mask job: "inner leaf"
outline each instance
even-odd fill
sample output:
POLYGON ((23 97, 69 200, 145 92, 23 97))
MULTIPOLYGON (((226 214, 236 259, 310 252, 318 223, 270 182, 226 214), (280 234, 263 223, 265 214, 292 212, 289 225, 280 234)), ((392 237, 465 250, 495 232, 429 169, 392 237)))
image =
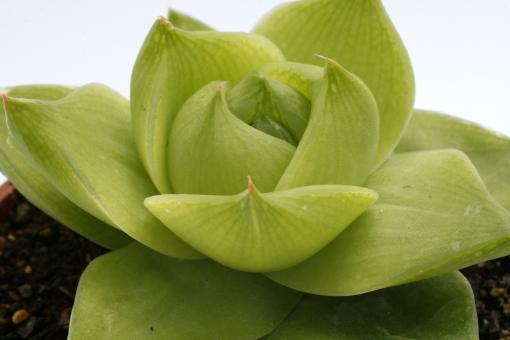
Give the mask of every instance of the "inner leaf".
POLYGON ((301 138, 306 128, 308 121, 310 109, 310 103, 308 99, 296 90, 289 86, 281 82, 256 73, 247 77, 233 88, 229 93, 227 98, 231 109, 233 113, 245 122, 254 126, 259 129, 276 137, 286 140, 292 144, 296 145, 301 138))
POLYGON ((210 26, 186 14, 171 8, 168 13, 168 19, 174 26, 184 30, 190 31, 194 31, 213 30, 210 26))
MULTIPOLYGON (((216 80, 224 80, 236 83, 255 70, 265 64, 283 60, 283 56, 277 47, 267 39, 255 34, 237 33, 227 33, 211 31, 186 31, 176 27, 162 17, 154 25, 141 50, 134 67, 131 82, 131 109, 136 142, 140 157, 153 182, 161 193, 170 193, 174 189, 168 179, 167 158, 168 153, 167 146, 173 120, 183 104, 192 94, 210 82, 216 80)), ((174 13, 173 17, 178 19, 177 25, 194 29, 198 27, 196 21, 174 13)))
POLYGON ((363 183, 373 168, 378 142, 379 127, 377 106, 374 98, 367 87, 356 77, 332 60, 327 59, 323 75, 312 98, 312 106, 309 123, 293 158, 278 184, 277 190, 307 185, 324 184, 338 184, 359 185, 363 183))
POLYGON ((314 85, 322 78, 323 72, 323 68, 315 65, 298 63, 294 62, 283 61, 265 65, 258 71, 262 74, 284 83, 295 89, 309 99, 311 99, 314 89, 314 85))
POLYGON ((380 131, 376 163, 380 163, 388 157, 396 145, 410 116, 414 100, 414 79, 411 64, 406 50, 380 0, 304 0, 289 2, 272 11, 258 23, 254 31, 267 37, 281 48, 287 60, 301 63, 320 64, 320 60, 314 54, 325 55, 336 60, 365 83, 373 94, 376 100, 380 115, 380 131))
POLYGON ((213 82, 200 90, 187 101, 176 117, 170 137, 169 146, 169 168, 171 181, 176 193, 197 194, 234 194, 244 190, 247 176, 252 176, 257 183, 261 191, 272 191, 293 156, 295 148, 290 144, 251 127, 232 114, 226 102, 225 85, 219 82, 213 82))
POLYGON ((255 128, 267 134, 285 141, 292 145, 297 145, 297 142, 290 132, 283 126, 277 122, 266 116, 262 116, 253 122, 251 125, 255 128))

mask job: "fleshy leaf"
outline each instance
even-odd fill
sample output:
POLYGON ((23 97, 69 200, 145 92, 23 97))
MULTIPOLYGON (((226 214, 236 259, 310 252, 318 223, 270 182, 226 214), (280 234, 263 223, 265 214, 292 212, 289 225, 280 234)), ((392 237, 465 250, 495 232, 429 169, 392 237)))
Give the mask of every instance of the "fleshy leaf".
POLYGON ((25 157, 31 157, 45 173, 53 186, 70 200, 81 208, 104 222, 117 227, 135 239, 167 255, 185 258, 195 258, 202 257, 173 234, 148 212, 143 203, 144 198, 158 193, 150 181, 138 159, 132 137, 128 102, 115 92, 102 85, 87 85, 58 100, 49 101, 8 98, 4 104, 11 138, 24 147, 25 157))
POLYGON ((288 143, 295 146, 297 142, 293 135, 288 131, 288 129, 279 123, 266 116, 262 116, 252 123, 251 126, 267 134, 287 142, 288 143))
MULTIPOLYGON (((0 165, 2 173, 7 176, 21 193, 31 202, 44 212, 86 238, 107 248, 114 249, 121 247, 132 241, 126 234, 102 222, 84 211, 69 200, 63 195, 46 180, 46 176, 42 169, 30 158, 21 151, 23 146, 17 145, 14 139, 9 139, 2 100, 0 102, 0 111, 3 115, 0 119, 0 165)), ((37 98, 41 99, 56 100, 68 94, 72 89, 67 87, 46 85, 16 87, 6 90, 3 94, 14 97, 37 98)))
POLYGON ((0 92, 11 97, 18 98, 30 99, 53 100, 57 100, 67 95, 74 89, 73 87, 58 85, 24 85, 22 86, 18 86, 6 89, 5 91, 0 90, 0 92))
POLYGON ((198 261, 181 261, 160 255, 136 244, 101 257, 93 261, 85 271, 80 281, 71 318, 69 340, 121 339, 257 339, 272 331, 285 317, 298 301, 301 294, 274 283, 260 275, 240 272, 228 269, 208 260, 198 261))
POLYGON ((188 15, 174 9, 170 9, 168 15, 169 20, 174 26, 184 30, 191 31, 201 31, 214 30, 210 26, 188 15))
POLYGON ((255 28, 256 32, 268 37, 280 47, 289 61, 316 64, 321 63, 313 54, 325 55, 337 61, 348 70, 358 76, 370 89, 376 99, 380 115, 380 139, 377 160, 381 162, 388 157, 396 145, 410 116, 414 100, 414 76, 407 52, 380 0, 302 0, 283 5, 268 14, 255 28))
POLYGON ((510 138, 484 128, 476 124, 443 114, 433 112, 417 110, 413 114, 411 121, 397 148, 397 152, 451 148, 456 148, 466 153, 476 167, 490 192, 506 209, 510 211, 510 138))
POLYGON ((262 125, 262 130, 274 136, 283 135, 281 139, 287 140, 290 136, 292 144, 296 145, 301 138, 307 126, 310 110, 310 101, 296 90, 289 86, 283 83, 256 73, 245 78, 233 88, 228 94, 228 101, 231 111, 238 117, 246 123, 258 128, 262 125), (264 124, 271 124, 270 128, 264 128, 264 124), (276 131, 271 134, 271 128, 276 131), (285 132, 291 135, 286 136, 285 132))
POLYGON ((324 295, 353 295, 428 278, 490 259, 510 254, 510 214, 490 195, 469 159, 461 152, 454 150, 443 150, 406 153, 394 156, 385 163, 370 177, 365 185, 377 191, 380 196, 378 202, 324 249, 306 261, 287 270, 269 274, 277 282, 299 290, 324 295))
POLYGON ((335 62, 327 59, 323 77, 316 92, 312 97, 312 108, 307 128, 293 158, 278 184, 277 191, 300 186, 323 184, 347 184, 358 185, 363 184, 369 174, 373 169, 378 140, 378 115, 377 106, 373 97, 367 87, 356 77, 348 72, 335 62))
POLYGON ((326 297, 306 295, 287 318, 266 340, 288 339, 297 340, 345 340, 376 339, 380 340, 413 339, 447 340, 454 339, 478 339, 478 327, 473 294, 468 281, 458 271, 443 276, 402 286, 391 288, 368 294, 351 297, 326 297))
POLYGON ((147 171, 161 193, 170 193, 172 188, 168 179, 167 160, 167 149, 170 130, 175 116, 186 99, 205 85, 216 80, 237 82, 264 64, 283 60, 283 56, 277 47, 265 38, 254 34, 238 33, 222 33, 211 31, 185 31, 172 26, 167 20, 161 19, 155 23, 144 44, 136 62, 131 79, 131 105, 136 142, 140 156, 147 171))
POLYGON ((323 74, 323 68, 315 65, 297 63, 284 61, 284 62, 273 63, 264 66, 258 71, 264 75, 273 78, 290 86, 302 94, 310 100, 314 91, 314 84, 322 78, 323 74))
POLYGON ((244 123, 230 112, 225 97, 225 84, 220 82, 214 82, 205 86, 195 94, 185 103, 175 119, 170 137, 169 148, 169 165, 170 177, 176 193, 195 194, 212 194, 223 195, 236 194, 245 189, 247 176, 252 176, 261 190, 265 192, 273 190, 293 155, 295 148, 282 140, 266 134, 244 123))
POLYGON ((376 201, 378 195, 371 190, 358 187, 327 185, 305 187, 272 193, 261 194, 250 180, 248 190, 233 196, 179 195, 166 195, 149 198, 144 202, 149 210, 174 232, 197 250, 224 265, 238 270, 258 272, 284 269, 301 262, 321 249, 348 226, 370 206, 376 201))

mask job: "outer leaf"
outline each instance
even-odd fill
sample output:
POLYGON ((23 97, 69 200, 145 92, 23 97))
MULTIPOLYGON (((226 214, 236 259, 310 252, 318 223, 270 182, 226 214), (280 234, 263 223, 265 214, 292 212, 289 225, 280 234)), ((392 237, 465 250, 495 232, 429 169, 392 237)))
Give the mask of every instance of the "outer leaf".
POLYGON ((300 294, 273 283, 262 276, 234 271, 221 266, 211 261, 180 261, 157 254, 139 245, 134 245, 96 259, 86 270, 80 282, 71 319, 69 340, 152 339, 256 339, 268 333, 276 327, 299 300, 300 294))
MULTIPOLYGON (((124 233, 98 220, 81 209, 69 200, 51 185, 46 179, 47 175, 43 171, 32 159, 27 157, 21 150, 22 146, 16 144, 14 139, 9 139, 5 116, 0 118, 0 161, 1 171, 13 182, 16 187, 27 199, 46 213, 88 239, 107 248, 114 249, 125 245, 132 240, 124 233)), ((64 96, 72 90, 66 87, 43 85, 18 87, 6 90, 5 94, 11 96, 20 96, 34 98, 57 99, 64 96)), ((3 100, 0 104, 0 112, 4 113, 3 100)))
POLYGON ((200 252, 229 267, 240 270, 257 272, 279 270, 292 266, 306 259, 321 249, 347 227, 377 199, 377 193, 367 189, 356 187, 328 185, 307 187, 273 193, 263 194, 258 192, 251 181, 248 190, 240 194, 231 196, 179 195, 166 195, 149 198, 144 202, 150 211, 174 232, 200 252))
MULTIPOLYGON (((268 121, 271 123, 275 123, 289 135, 288 138, 292 144, 296 145, 301 138, 307 126, 310 112, 310 101, 290 86, 257 73, 245 78, 230 91, 228 95, 229 106, 234 114, 246 123, 254 126, 260 129, 260 122, 268 121)), ((276 131, 276 135, 271 133, 271 129, 262 129, 267 133, 277 136, 279 131, 276 131)))
POLYGON ((358 185, 363 184, 372 169, 378 142, 378 115, 377 106, 373 97, 368 89, 361 81, 332 60, 327 60, 323 77, 319 85, 318 90, 312 98, 312 110, 307 128, 293 158, 278 184, 277 190, 282 190, 294 187, 319 184, 349 184, 358 185))
POLYGON ((457 339, 478 339, 478 328, 473 294, 468 281, 460 273, 457 272, 423 281, 359 296, 338 298, 311 296, 305 296, 296 308, 267 340, 283 339, 302 340, 312 339, 317 340, 342 340, 377 339, 381 340, 414 339, 444 340, 457 339))
POLYGON ((324 295, 352 295, 440 275, 450 271, 510 253, 510 213, 498 204, 487 191, 473 166, 465 155, 456 150, 443 150, 408 153, 392 157, 368 179, 366 186, 379 192, 380 200, 349 228, 325 248, 307 261, 287 270, 270 274, 271 278, 283 284, 299 290, 324 295))
POLYGON ((380 139, 377 160, 382 161, 390 154, 396 145, 410 116, 414 100, 414 78, 408 55, 402 42, 385 11, 380 0, 304 0, 286 4, 274 10, 256 26, 255 32, 265 35, 281 48, 288 60, 313 64, 321 63, 313 54, 325 55, 335 60, 362 79, 374 94, 380 112, 380 139))
POLYGON ((174 26, 184 30, 193 31, 214 30, 210 26, 188 15, 173 9, 170 9, 168 15, 169 20, 174 26))
POLYGON ((288 164, 294 153, 295 148, 289 144, 279 139, 266 134, 244 123, 231 113, 226 103, 224 83, 214 82, 203 88, 190 98, 176 117, 170 137, 169 148, 169 163, 170 177, 176 193, 199 194, 236 194, 245 189, 247 176, 252 176, 262 191, 272 191, 288 164))
POLYGON ((398 152, 450 148, 456 148, 467 154, 476 167, 490 192, 506 209, 510 211, 510 138, 484 128, 473 123, 439 113, 418 110, 414 112, 413 117, 397 149, 398 152))
POLYGON ((237 82, 257 68, 264 64, 283 60, 283 56, 276 46, 266 39, 253 34, 235 33, 222 33, 210 31, 187 32, 174 27, 162 18, 156 22, 144 44, 134 67, 131 84, 131 105, 136 142, 140 156, 153 181, 162 194, 171 192, 171 186, 168 180, 167 161, 167 145, 171 126, 175 116, 186 99, 209 82, 216 80, 237 82))
POLYGON ((11 136, 18 143, 25 146, 25 157, 31 157, 45 172, 55 188, 84 210, 105 222, 119 228, 135 239, 163 253, 177 257, 190 258, 201 256, 170 232, 146 210, 143 204, 144 198, 157 193, 138 160, 131 132, 128 102, 122 97, 106 87, 99 85, 88 85, 72 92, 67 96, 55 101, 8 99, 5 105, 11 136))
POLYGON ((30 99, 53 100, 57 100, 69 94, 73 89, 73 87, 57 85, 26 85, 5 89, 3 92, 0 88, 0 93, 7 95, 11 97, 20 98, 30 99))

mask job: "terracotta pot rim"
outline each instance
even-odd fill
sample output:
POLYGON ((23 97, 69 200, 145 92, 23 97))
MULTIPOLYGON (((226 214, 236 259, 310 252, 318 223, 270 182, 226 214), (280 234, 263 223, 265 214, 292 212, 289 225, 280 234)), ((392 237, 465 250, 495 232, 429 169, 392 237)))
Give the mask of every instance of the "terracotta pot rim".
POLYGON ((18 202, 20 197, 18 192, 14 185, 9 181, 7 181, 0 185, 0 222, 6 220, 18 202))

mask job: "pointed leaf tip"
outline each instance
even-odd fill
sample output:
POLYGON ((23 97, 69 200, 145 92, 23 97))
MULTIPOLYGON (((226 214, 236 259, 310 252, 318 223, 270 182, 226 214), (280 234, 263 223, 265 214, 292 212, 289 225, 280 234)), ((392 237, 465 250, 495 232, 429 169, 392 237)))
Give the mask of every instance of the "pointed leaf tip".
POLYGON ((379 113, 375 99, 369 89, 360 79, 330 58, 317 85, 315 93, 312 95, 310 119, 296 152, 285 172, 278 183, 277 191, 300 186, 326 184, 360 185, 364 182, 372 170, 375 162, 379 136, 379 113))
POLYGON ((173 25, 181 29, 189 31, 195 31, 214 30, 210 26, 188 15, 174 9, 170 7, 168 14, 168 20, 172 22, 173 25))
POLYGON ((321 59, 325 64, 325 66, 327 66, 332 63, 336 63, 333 61, 334 60, 330 58, 320 54, 314 54, 317 58, 321 59))
MULTIPOLYGON (((8 121, 3 116, 0 120, 0 164, 3 173, 29 201, 47 214, 86 238, 106 248, 115 249, 134 241, 119 230, 100 221, 78 207, 54 187, 43 169, 34 162, 32 157, 27 157, 24 146, 16 136, 8 135, 13 133, 7 125, 8 121)), ((47 100, 57 100, 66 96, 72 89, 68 87, 52 85, 26 85, 0 90, 6 99, 17 98, 47 100)), ((3 102, 5 108, 5 102, 3 98, 0 104, 0 110, 3 102)))
POLYGON ((279 46, 289 61, 311 64, 321 64, 314 54, 326 55, 336 60, 366 83, 376 99, 380 114, 380 132, 376 163, 381 163, 390 155, 397 143, 410 116, 414 100, 414 78, 411 64, 406 50, 381 1, 377 0, 306 0, 291 2, 278 7, 259 22, 254 31, 267 37, 279 46))
POLYGON ((248 191, 250 194, 254 194, 256 193, 256 189, 255 185, 251 176, 248 176, 248 191))
POLYGON ((44 172, 45 178, 60 192, 72 202, 91 215, 108 224, 118 228, 133 238, 167 255, 189 259, 201 256, 170 232, 144 208, 142 200, 157 193, 139 161, 132 138, 132 133, 129 116, 129 104, 127 100, 106 86, 95 84, 90 84, 71 91, 68 95, 57 100, 14 99, 8 107, 8 121, 15 142, 23 146, 23 156, 33 161, 37 168, 44 172), (111 188, 123 188, 118 191, 111 188))
POLYGON ((331 241, 377 200, 378 194, 372 190, 358 187, 329 185, 304 187, 286 191, 260 194, 250 180, 247 190, 239 194, 230 196, 194 195, 173 195, 155 196, 145 201, 147 208, 169 228, 197 250, 224 265, 239 270, 255 272, 272 271, 290 267, 313 255, 331 241))
POLYGON ((449 148, 454 148, 465 152, 476 167, 485 184, 491 193, 506 209, 510 211, 510 154, 510 138, 471 122, 436 112, 416 110, 406 131, 398 147, 396 152, 406 152, 420 150, 429 150, 449 148))
POLYGON ((132 123, 139 155, 146 170, 161 193, 175 192, 173 186, 168 177, 168 144, 169 136, 175 117, 186 100, 198 90, 212 81, 220 79, 235 83, 262 65, 283 60, 282 52, 269 40, 256 34, 238 33, 227 33, 199 30, 193 32, 177 28, 192 24, 189 18, 176 24, 174 29, 168 31, 166 20, 157 20, 145 41, 136 61, 131 78, 131 103, 132 123), (215 58, 211 57, 212 50, 215 58))
POLYGON ((173 30, 175 28, 173 24, 172 24, 170 20, 169 20, 163 16, 159 16, 157 19, 157 21, 160 25, 165 27, 169 29, 167 30, 173 30))
POLYGON ((464 154, 456 150, 438 150, 432 151, 410 152, 394 155, 369 177, 365 186, 375 189, 381 198, 344 232, 326 247, 309 259, 287 270, 269 274, 277 282, 298 290, 314 294, 327 295, 354 295, 428 278, 494 258, 510 254, 510 214, 492 198, 483 184, 475 168, 464 154))
POLYGON ((212 82, 201 89, 188 99, 176 116, 170 135, 168 146, 168 160, 169 176, 175 193, 192 194, 229 195, 238 193, 246 189, 246 179, 249 174, 257 183, 257 188, 263 192, 272 191, 293 155, 295 148, 286 142, 266 134, 243 122, 231 112, 225 97, 225 88, 218 92, 219 82, 212 82))

